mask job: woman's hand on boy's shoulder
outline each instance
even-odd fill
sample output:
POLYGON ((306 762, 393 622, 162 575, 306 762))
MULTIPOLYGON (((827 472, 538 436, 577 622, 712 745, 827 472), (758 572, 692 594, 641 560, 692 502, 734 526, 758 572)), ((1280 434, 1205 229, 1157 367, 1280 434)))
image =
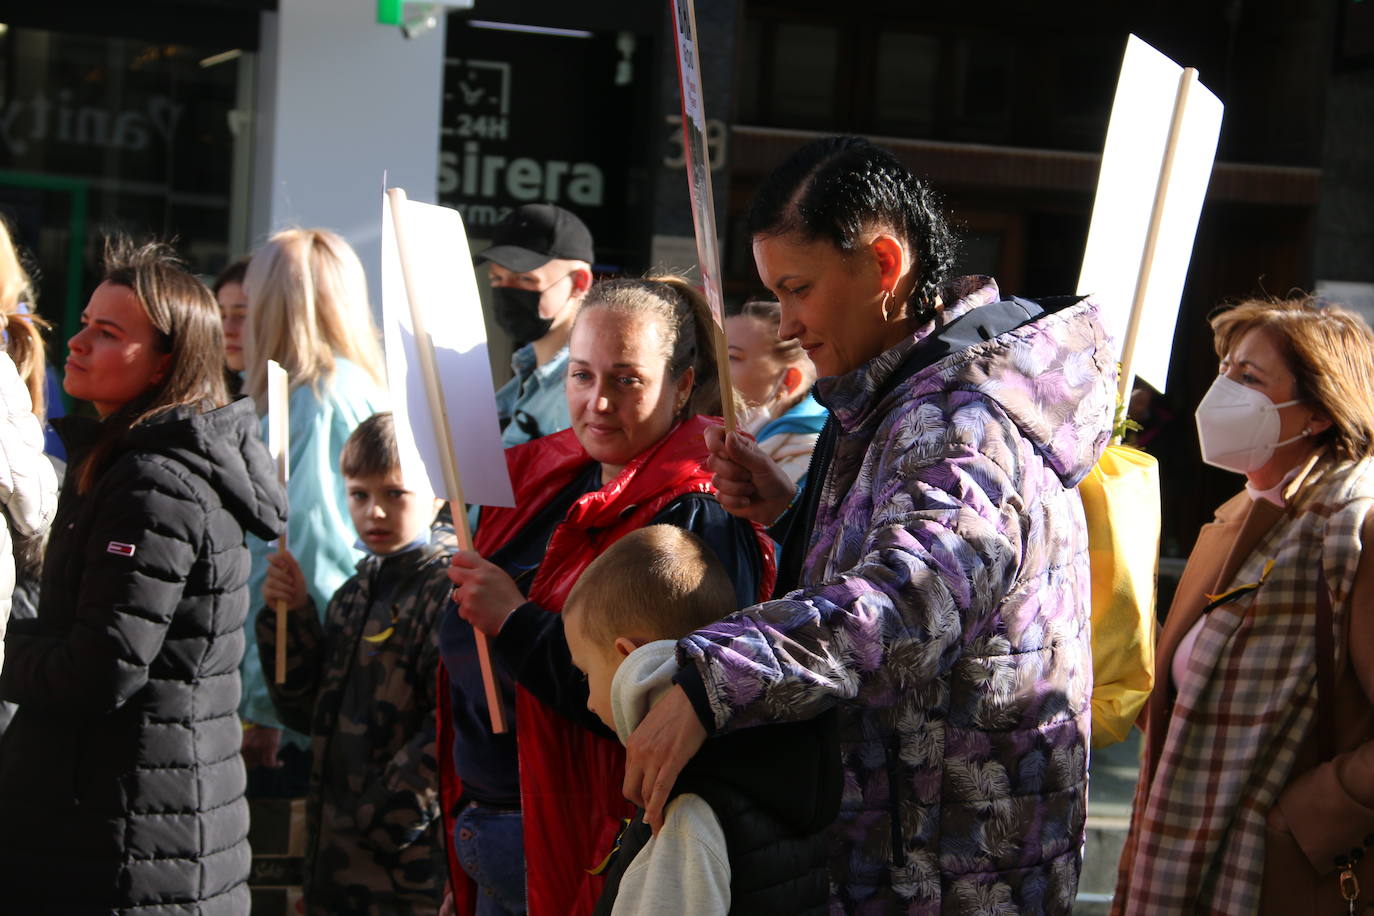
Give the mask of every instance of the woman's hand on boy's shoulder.
POLYGON ((626 762, 623 790, 625 797, 633 803, 645 809, 644 819, 656 836, 664 824, 664 812, 678 776, 686 764, 705 742, 707 733, 681 685, 675 685, 655 704, 631 734, 626 744, 626 762))
POLYGON ((268 564, 263 589, 263 597, 269 607, 275 607, 280 601, 290 610, 298 610, 310 606, 310 599, 303 573, 298 563, 289 552, 279 551, 268 556, 268 564))
POLYGON ((489 636, 496 636, 512 612, 527 600, 513 580, 504 570, 470 550, 459 550, 452 556, 448 575, 454 586, 452 595, 461 617, 479 631, 489 636))

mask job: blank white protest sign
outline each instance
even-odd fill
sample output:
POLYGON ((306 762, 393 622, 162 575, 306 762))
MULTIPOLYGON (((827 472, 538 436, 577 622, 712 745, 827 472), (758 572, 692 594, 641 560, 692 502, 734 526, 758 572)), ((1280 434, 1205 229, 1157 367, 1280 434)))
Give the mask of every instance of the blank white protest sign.
POLYGON ((1222 103, 1189 72, 1188 86, 1175 126, 1175 114, 1185 70, 1132 34, 1128 42, 1109 125, 1084 260, 1077 289, 1080 295, 1090 295, 1101 305, 1103 322, 1115 339, 1124 374, 1138 375, 1161 392, 1165 390, 1178 308, 1216 150, 1223 111, 1222 103), (1133 307, 1140 310, 1133 352, 1125 352, 1133 307), (1173 138, 1172 157, 1166 156, 1173 138))
POLYGON ((462 496, 469 504, 513 507, 514 498, 502 444, 487 351, 485 328, 466 234, 458 211, 404 199, 395 209, 389 196, 383 194, 382 256, 383 328, 388 379, 405 480, 427 480, 436 496, 455 500, 458 495, 446 493, 437 424, 429 407, 410 307, 409 291, 415 294, 433 350, 461 482, 462 496), (395 222, 403 219, 408 279, 403 272, 395 222))

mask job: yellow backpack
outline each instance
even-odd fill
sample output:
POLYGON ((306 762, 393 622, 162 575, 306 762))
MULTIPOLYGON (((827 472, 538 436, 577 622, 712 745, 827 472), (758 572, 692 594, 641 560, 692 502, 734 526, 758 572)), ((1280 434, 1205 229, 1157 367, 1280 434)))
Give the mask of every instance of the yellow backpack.
POLYGON ((1130 446, 1110 445, 1079 488, 1088 528, 1092 590, 1091 632, 1094 684, 1092 696, 1092 746, 1097 749, 1120 741, 1128 735, 1154 684, 1156 570, 1160 536, 1160 495, 1157 459, 1130 446))

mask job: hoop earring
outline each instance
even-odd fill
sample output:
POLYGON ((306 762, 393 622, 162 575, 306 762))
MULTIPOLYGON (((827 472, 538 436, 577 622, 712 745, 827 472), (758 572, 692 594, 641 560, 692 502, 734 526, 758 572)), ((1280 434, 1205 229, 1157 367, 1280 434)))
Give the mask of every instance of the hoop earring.
POLYGON ((889 308, 893 295, 893 290, 886 288, 883 292, 883 300, 881 305, 883 321, 885 322, 889 320, 889 308))

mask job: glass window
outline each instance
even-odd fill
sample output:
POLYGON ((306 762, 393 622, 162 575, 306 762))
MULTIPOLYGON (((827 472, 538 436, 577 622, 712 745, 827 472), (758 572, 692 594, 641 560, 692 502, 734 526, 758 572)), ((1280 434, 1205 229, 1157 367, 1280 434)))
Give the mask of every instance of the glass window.
POLYGON ((935 114, 934 100, 939 56, 939 42, 935 37, 904 32, 885 32, 878 34, 874 100, 874 127, 880 131, 919 136, 929 136, 933 130, 935 114))
POLYGON ((835 117, 836 86, 839 52, 838 29, 833 26, 792 23, 779 23, 775 31, 771 77, 772 121, 779 126, 803 127, 832 125, 835 117))
POLYGON ((760 123, 760 71, 762 56, 762 26, 758 20, 750 19, 746 21, 737 56, 737 77, 735 86, 737 119, 742 123, 755 124, 760 123))
POLYGON ((1008 42, 981 36, 978 40, 967 38, 956 40, 954 47, 953 119, 951 140, 980 142, 1005 142, 1010 139, 1008 135, 1011 109, 1011 83, 1014 55, 1008 42))
MULTIPOLYGON (((227 50, 98 35, 83 35, 11 26, 0 37, 0 210, 14 221, 16 243, 29 252, 37 271, 39 312, 61 326, 83 305, 99 266, 101 230, 120 229, 136 236, 177 237, 179 249, 197 272, 212 273, 238 252, 229 251, 230 203, 235 143, 230 127, 241 69, 250 65, 244 57, 205 67, 200 62, 227 50)), ((57 339, 65 341, 69 328, 62 328, 57 339)))

